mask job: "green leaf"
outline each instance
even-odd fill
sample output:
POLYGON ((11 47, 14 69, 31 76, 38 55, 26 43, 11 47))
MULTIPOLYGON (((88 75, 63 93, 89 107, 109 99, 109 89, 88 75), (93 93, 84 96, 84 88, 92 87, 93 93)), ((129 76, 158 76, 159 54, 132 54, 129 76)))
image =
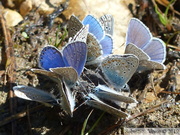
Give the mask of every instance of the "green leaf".
POLYGON ((22 32, 21 35, 25 38, 29 38, 28 34, 26 32, 22 32))
POLYGON ((81 135, 84 135, 85 129, 89 118, 93 111, 94 110, 92 110, 87 117, 84 122, 83 125, 81 132, 81 135))
POLYGON ((98 124, 99 122, 102 118, 105 113, 104 111, 94 124, 91 128, 86 134, 87 135, 91 133, 98 124))

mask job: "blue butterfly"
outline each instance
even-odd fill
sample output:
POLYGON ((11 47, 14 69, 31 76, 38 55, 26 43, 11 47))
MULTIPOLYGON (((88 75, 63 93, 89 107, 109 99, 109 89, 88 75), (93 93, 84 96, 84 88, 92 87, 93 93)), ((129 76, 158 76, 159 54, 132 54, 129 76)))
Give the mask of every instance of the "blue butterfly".
MULTIPOLYGON (((130 54, 126 54, 124 55, 109 55, 102 60, 100 64, 102 71, 105 77, 108 81, 116 90, 120 90, 127 86, 127 82, 131 79, 132 75, 134 74, 137 69, 139 65, 139 60, 136 55, 130 54)), ((96 87, 86 96, 84 97, 87 99, 86 102, 87 105, 100 109, 109 113, 112 114, 116 115, 120 117, 125 118, 129 116, 130 115, 120 110, 120 102, 131 103, 137 103, 137 101, 135 99, 122 95, 118 92, 107 87, 103 85, 99 85, 96 87), (112 103, 116 104, 117 107, 111 105, 108 103, 112 103)))
POLYGON ((63 49, 61 53, 57 48, 56 48, 53 46, 48 46, 44 47, 39 56, 39 67, 48 71, 50 71, 50 69, 60 67, 71 67, 75 69, 75 72, 76 70, 79 77, 82 72, 85 64, 87 52, 86 44, 83 42, 78 41, 76 42, 68 43, 63 49))
POLYGON ((83 27, 83 25, 89 25, 89 32, 87 38, 87 49, 88 47, 87 61, 86 65, 89 65, 99 63, 102 59, 104 57, 112 53, 113 45, 113 43, 112 36, 105 32, 103 27, 107 27, 107 24, 106 26, 102 26, 100 22, 95 18, 91 15, 87 15, 82 22, 76 17, 72 15, 69 22, 68 27, 69 28, 68 33, 69 37, 73 37, 79 29, 83 27))
POLYGON ((74 41, 76 42, 69 43, 65 46, 61 52, 56 48, 52 46, 48 46, 44 47, 39 56, 39 67, 47 71, 51 71, 54 75, 54 73, 59 75, 61 77, 57 78, 56 78, 53 80, 57 79, 56 83, 57 82, 60 89, 60 94, 62 95, 61 99, 62 105, 61 105, 63 109, 72 115, 72 111, 73 111, 75 105, 75 101, 70 90, 69 91, 69 87, 73 87, 76 82, 81 74, 83 70, 86 60, 87 50, 86 43, 78 41, 74 41), (61 80, 64 79, 64 81, 61 80))
POLYGON ((82 72, 83 71, 86 60, 87 54, 87 47, 85 42, 87 37, 88 30, 88 26, 83 26, 76 34, 73 38, 69 39, 69 43, 60 51, 56 48, 53 46, 48 46, 44 47, 40 53, 39 58, 39 67, 42 69, 32 69, 33 72, 42 74, 48 76, 54 80, 58 85, 59 90, 61 95, 61 105, 63 109, 67 112, 72 115, 75 105, 75 100, 71 92, 70 88, 74 86, 82 72))
POLYGON ((93 93, 89 93, 85 98, 86 98, 86 104, 93 107, 107 112, 113 115, 115 115, 119 117, 124 118, 129 117, 129 114, 126 113, 122 111, 121 110, 114 107, 104 102, 100 99, 94 94, 93 93))
POLYGON ((22 85, 14 86, 13 89, 15 95, 20 98, 27 100, 39 102, 48 106, 61 105, 61 106, 66 112, 72 116, 73 114, 74 109, 75 105, 75 100, 72 94, 70 89, 66 83, 63 79, 56 78, 57 84, 58 82, 58 87, 61 95, 60 100, 55 97, 54 95, 42 90, 32 87, 22 85))
POLYGON ((104 100, 116 103, 122 102, 129 103, 136 103, 138 102, 134 99, 133 98, 122 95, 121 93, 109 88, 110 87, 108 87, 104 85, 100 85, 100 84, 94 88, 93 91, 94 95, 95 95, 99 98, 103 100, 104 100))
POLYGON ((56 48, 53 46, 48 46, 44 47, 40 53, 38 62, 39 66, 42 69, 31 69, 33 72, 45 75, 49 77, 55 81, 58 79, 55 79, 61 76, 61 78, 63 77, 69 87, 73 87, 76 82, 81 74, 83 70, 87 55, 87 47, 85 42, 87 37, 88 30, 88 26, 84 26, 78 31, 74 37, 69 39, 69 43, 64 47, 62 51, 60 51, 56 48))
POLYGON ((134 99, 130 97, 125 96, 120 93, 116 91, 111 89, 104 85, 97 85, 86 97, 85 95, 86 100, 86 104, 93 107, 100 109, 114 115, 121 117, 126 117, 130 116, 128 114, 124 112, 119 109, 121 104, 121 102, 130 103, 136 103, 138 102, 134 99), (114 103, 115 105, 116 106, 111 106, 113 105, 108 103, 114 103))
POLYGON ((118 90, 120 90, 127 86, 127 83, 131 78, 137 69, 139 65, 139 60, 135 55, 131 54, 126 54, 124 55, 110 55, 103 59, 103 60, 100 65, 101 65, 102 72, 107 80, 110 82, 110 86, 111 85, 118 90))
POLYGON ((165 65, 162 63, 165 61, 166 55, 166 47, 164 43, 161 39, 153 37, 149 30, 139 19, 133 18, 130 21, 128 28, 128 30, 126 36, 126 46, 125 53, 128 54, 132 54, 136 55, 139 59, 139 66, 138 70, 140 71, 152 69, 165 69, 165 65))
POLYGON ((78 78, 81 74, 83 70, 86 61, 87 53, 87 47, 85 42, 83 41, 86 41, 88 30, 88 26, 83 26, 76 34, 73 38, 69 39, 69 43, 64 47, 62 51, 60 51, 56 48, 52 46, 47 46, 43 48, 39 56, 39 66, 40 68, 45 70, 45 71, 35 70, 34 69, 32 70, 38 73, 39 72, 44 73, 46 76, 47 72, 48 74, 53 74, 52 76, 58 76, 54 74, 56 74, 57 74, 64 78, 64 79, 69 87, 72 87, 76 82, 78 78), (51 71, 54 73, 49 73, 47 71, 51 71))
POLYGON ((55 96, 45 91, 32 87, 21 85, 17 85, 19 86, 14 86, 13 88, 14 94, 18 97, 23 99, 28 100, 39 102, 44 104, 48 106, 52 106, 58 104, 59 104, 58 101, 55 96))

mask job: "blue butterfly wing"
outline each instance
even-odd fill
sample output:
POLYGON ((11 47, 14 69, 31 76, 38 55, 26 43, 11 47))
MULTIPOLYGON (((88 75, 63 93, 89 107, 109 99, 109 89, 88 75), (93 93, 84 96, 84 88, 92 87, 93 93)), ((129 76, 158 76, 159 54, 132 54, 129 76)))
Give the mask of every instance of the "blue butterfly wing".
POLYGON ((17 85, 19 86, 14 86, 13 89, 16 96, 23 99, 28 100, 40 102, 48 105, 48 104, 50 105, 57 104, 57 100, 54 95, 51 94, 45 91, 39 89, 35 89, 37 88, 21 85, 17 85))
POLYGON ((59 50, 52 46, 48 46, 44 47, 40 53, 39 58, 39 67, 41 68, 49 71, 49 68, 64 67, 65 65, 64 60, 63 62, 63 57, 61 53, 60 51, 59 53, 59 50))
POLYGON ((123 88, 130 79, 137 69, 137 68, 139 65, 139 60, 135 55, 129 54, 125 54, 127 55, 110 55, 103 59, 102 63, 101 64, 101 68, 103 73, 106 78, 110 83, 111 84, 117 89, 119 89, 123 88))
POLYGON ((156 62, 163 63, 165 61, 166 55, 166 47, 164 43, 161 39, 156 38, 152 38, 152 40, 148 43, 146 47, 143 48, 143 51, 148 54, 148 56, 151 58, 149 59, 156 62))
POLYGON ((98 20, 91 15, 87 15, 84 19, 82 23, 85 25, 89 24, 89 32, 93 34, 99 41, 103 38, 104 34, 104 31, 98 20))
POLYGON ((109 35, 105 35, 105 36, 100 42, 100 43, 102 47, 103 52, 103 56, 108 56, 106 55, 112 54, 113 46, 113 40, 111 36, 109 35))
POLYGON ((76 42, 75 42, 67 44, 63 50, 63 54, 65 63, 66 63, 66 66, 70 66, 74 68, 74 70, 75 68, 78 74, 79 77, 82 72, 86 61, 87 53, 87 48, 86 43, 78 41, 76 42))
POLYGON ((130 44, 131 43, 135 44, 137 47, 142 48, 151 40, 152 36, 150 32, 148 27, 144 25, 141 21, 135 18, 132 18, 130 21, 129 25, 128 26, 128 30, 126 34, 126 45, 130 44))

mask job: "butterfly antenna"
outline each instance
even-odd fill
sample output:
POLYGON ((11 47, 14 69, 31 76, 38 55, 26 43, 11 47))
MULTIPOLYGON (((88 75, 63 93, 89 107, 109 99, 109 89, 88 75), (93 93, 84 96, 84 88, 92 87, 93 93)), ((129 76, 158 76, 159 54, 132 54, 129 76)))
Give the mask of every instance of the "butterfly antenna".
POLYGON ((86 104, 86 103, 88 99, 85 99, 86 98, 88 93, 84 94, 82 91, 81 95, 82 93, 82 96, 85 100, 84 102, 79 105, 79 106, 74 109, 74 111, 75 111, 81 107, 82 105, 86 104))
POLYGON ((96 73, 100 71, 99 68, 100 70, 100 63, 95 70, 94 72, 96 73))
MULTIPOLYGON (((91 80, 88 76, 85 75, 87 74, 83 74, 89 81, 90 82, 93 84, 94 84, 91 80)), ((88 71, 90 70, 85 67, 84 68, 88 71)), ((94 86, 96 85, 92 85, 94 86)))
POLYGON ((73 112, 80 108, 82 106, 87 102, 87 100, 82 103, 77 107, 73 110, 73 112))
POLYGON ((84 86, 84 84, 83 86, 81 82, 80 84, 82 88, 83 88, 84 92, 88 93, 88 92, 84 86))
MULTIPOLYGON (((102 81, 108 86, 109 86, 107 82, 102 76, 103 75, 99 74, 99 79, 100 77, 102 81)), ((98 73, 100 71, 99 68, 100 70, 100 65, 97 65, 99 66, 95 69, 94 73, 98 73)), ((99 82, 98 83, 99 85, 99 82)), ((94 84, 94 83, 93 82, 93 84, 94 84)))

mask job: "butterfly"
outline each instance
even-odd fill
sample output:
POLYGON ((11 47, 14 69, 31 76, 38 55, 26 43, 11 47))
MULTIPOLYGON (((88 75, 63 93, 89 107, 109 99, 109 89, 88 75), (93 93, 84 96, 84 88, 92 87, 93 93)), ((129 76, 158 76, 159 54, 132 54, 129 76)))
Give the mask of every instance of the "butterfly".
POLYGON ((124 112, 119 109, 120 108, 120 104, 121 102, 130 103, 136 103, 138 102, 134 99, 130 97, 125 96, 116 91, 111 89, 104 85, 98 85, 88 94, 86 98, 88 100, 86 101, 88 105, 105 111, 111 114, 118 115, 116 116, 122 117, 126 117, 130 116, 128 114, 124 112), (114 106, 109 103, 113 103, 116 105, 114 106))
MULTIPOLYGON (((61 102, 60 103, 61 107, 69 114, 72 116, 73 116, 73 112, 75 105, 75 98, 74 98, 70 89, 70 87, 74 86, 74 83, 78 80, 78 76, 76 71, 74 71, 74 69, 70 67, 67 67, 63 68, 54 68, 50 70, 52 70, 52 72, 46 70, 38 69, 31 69, 33 72, 44 75, 50 77, 53 81, 57 83, 58 89, 61 96, 60 99, 61 102), (66 80, 69 79, 68 84, 66 82, 68 81, 64 81, 64 77, 61 77, 63 76, 65 76, 66 80), (53 69, 54 71, 53 73, 53 69), (61 73, 61 76, 60 75, 61 73)), ((19 98, 21 98, 20 96, 19 98)))
POLYGON ((39 102, 46 105, 47 106, 61 105, 61 106, 66 112, 72 116, 73 116, 73 113, 75 105, 75 100, 71 92, 69 87, 68 87, 66 83, 61 77, 61 79, 55 78, 58 79, 58 87, 61 97, 60 95, 60 100, 56 98, 53 94, 47 92, 36 88, 22 85, 18 85, 13 87, 14 93, 17 97, 27 100, 39 102))
POLYGON ((69 21, 68 26, 68 36, 73 38, 77 31, 85 25, 89 25, 89 32, 87 36, 87 47, 88 49, 86 65, 90 65, 98 63, 102 60, 102 58, 112 53, 113 47, 113 43, 112 36, 105 32, 103 27, 97 19, 91 15, 87 15, 82 22, 76 17, 73 15, 72 15, 69 21))
POLYGON ((110 55, 103 59, 103 60, 100 65, 103 74, 110 84, 114 86, 117 90, 122 89, 126 86, 128 81, 130 80, 132 76, 135 72, 137 69, 139 65, 139 61, 138 57, 132 54, 126 54, 122 55, 110 55))
POLYGON ((110 105, 109 105, 101 100, 95 95, 93 93, 89 93, 86 97, 87 101, 86 99, 86 104, 95 108, 105 111, 109 113, 117 116, 120 117, 124 118, 129 117, 129 114, 128 114, 124 112, 119 109, 116 108, 110 105))
POLYGON ((51 106, 59 104, 58 101, 55 96, 47 92, 33 87, 21 85, 17 85, 19 86, 14 86, 13 88, 14 94, 18 97, 23 99, 28 100, 39 102, 44 104, 48 106, 51 106))
POLYGON ((39 67, 42 69, 32 69, 33 72, 42 74, 48 76, 54 80, 58 85, 61 96, 62 94, 61 101, 61 105, 63 109, 67 112, 72 115, 72 111, 73 111, 75 105, 75 101, 74 97, 73 97, 70 89, 74 86, 82 72, 83 71, 86 60, 87 54, 87 47, 85 41, 87 37, 88 30, 88 26, 83 26, 76 34, 73 38, 69 39, 69 41, 67 45, 60 51, 56 48, 53 46, 48 46, 44 47, 40 53, 39 58, 39 67))
POLYGON ((71 87, 76 83, 76 82, 81 73, 82 73, 86 59, 86 54, 87 52, 86 45, 84 42, 80 42, 78 41, 76 42, 75 42, 67 44, 61 52, 56 48, 52 46, 48 46, 44 47, 39 56, 39 67, 47 71, 51 71, 55 73, 61 75, 59 76, 64 77, 64 79, 70 88, 71 87))
POLYGON ((93 93, 99 98, 103 100, 108 100, 112 102, 116 102, 114 103, 119 102, 132 103, 136 103, 138 102, 134 99, 130 97, 125 96, 118 92, 112 89, 111 89, 108 87, 104 85, 100 85, 100 84, 94 88, 93 91, 94 91, 93 93))
POLYGON ((162 63, 165 61, 166 55, 166 48, 164 43, 161 39, 153 37, 149 30, 139 19, 133 18, 130 21, 126 35, 126 46, 125 53, 128 54, 132 54, 136 55, 139 59, 139 66, 138 71, 140 71, 152 69, 165 69, 165 65, 162 63))
POLYGON ((83 70, 86 61, 87 53, 87 47, 85 42, 84 41, 86 40, 88 31, 88 26, 83 26, 76 34, 73 38, 69 39, 69 41, 67 45, 60 51, 56 48, 53 46, 48 46, 44 47, 40 53, 39 57, 38 64, 41 69, 32 69, 32 71, 38 73, 43 74, 49 76, 53 78, 60 77, 60 76, 63 77, 69 87, 73 87, 76 82, 81 74, 83 70))
POLYGON ((62 104, 61 105, 63 109, 67 112, 72 115, 72 111, 73 111, 75 105, 75 101, 71 94, 70 87, 73 87, 76 82, 81 74, 83 70, 86 60, 87 50, 86 45, 84 42, 78 41, 74 41, 76 42, 69 43, 65 46, 61 52, 56 48, 52 46, 48 46, 44 47, 39 56, 39 67, 40 67, 45 70, 39 70, 33 69, 36 73, 40 73, 46 75, 51 74, 49 75, 53 75, 50 77, 57 81, 60 91, 61 96, 62 94, 61 100, 62 104))
POLYGON ((74 37, 69 39, 69 42, 61 52, 56 48, 52 46, 47 46, 43 48, 39 56, 38 64, 41 69, 31 69, 32 71, 36 73, 45 75, 49 77, 55 81, 57 81, 57 79, 55 78, 63 77, 69 87, 73 87, 75 83, 80 75, 83 69, 85 61, 86 61, 87 50, 84 42, 86 41, 88 30, 89 27, 87 26, 83 26, 76 34, 74 37), (64 50, 65 55, 68 55, 69 57, 67 50, 74 52, 74 58, 73 55, 71 60, 68 56, 68 58, 71 64, 71 66, 67 65, 67 62, 66 65, 62 54, 64 50), (82 51, 79 55, 77 51, 77 50, 82 51), (81 45, 78 46, 78 43, 79 44, 81 45), (76 44, 75 46, 73 45, 76 44), (73 62, 74 59, 74 64, 73 62), (82 53, 82 57, 81 55, 82 53))

